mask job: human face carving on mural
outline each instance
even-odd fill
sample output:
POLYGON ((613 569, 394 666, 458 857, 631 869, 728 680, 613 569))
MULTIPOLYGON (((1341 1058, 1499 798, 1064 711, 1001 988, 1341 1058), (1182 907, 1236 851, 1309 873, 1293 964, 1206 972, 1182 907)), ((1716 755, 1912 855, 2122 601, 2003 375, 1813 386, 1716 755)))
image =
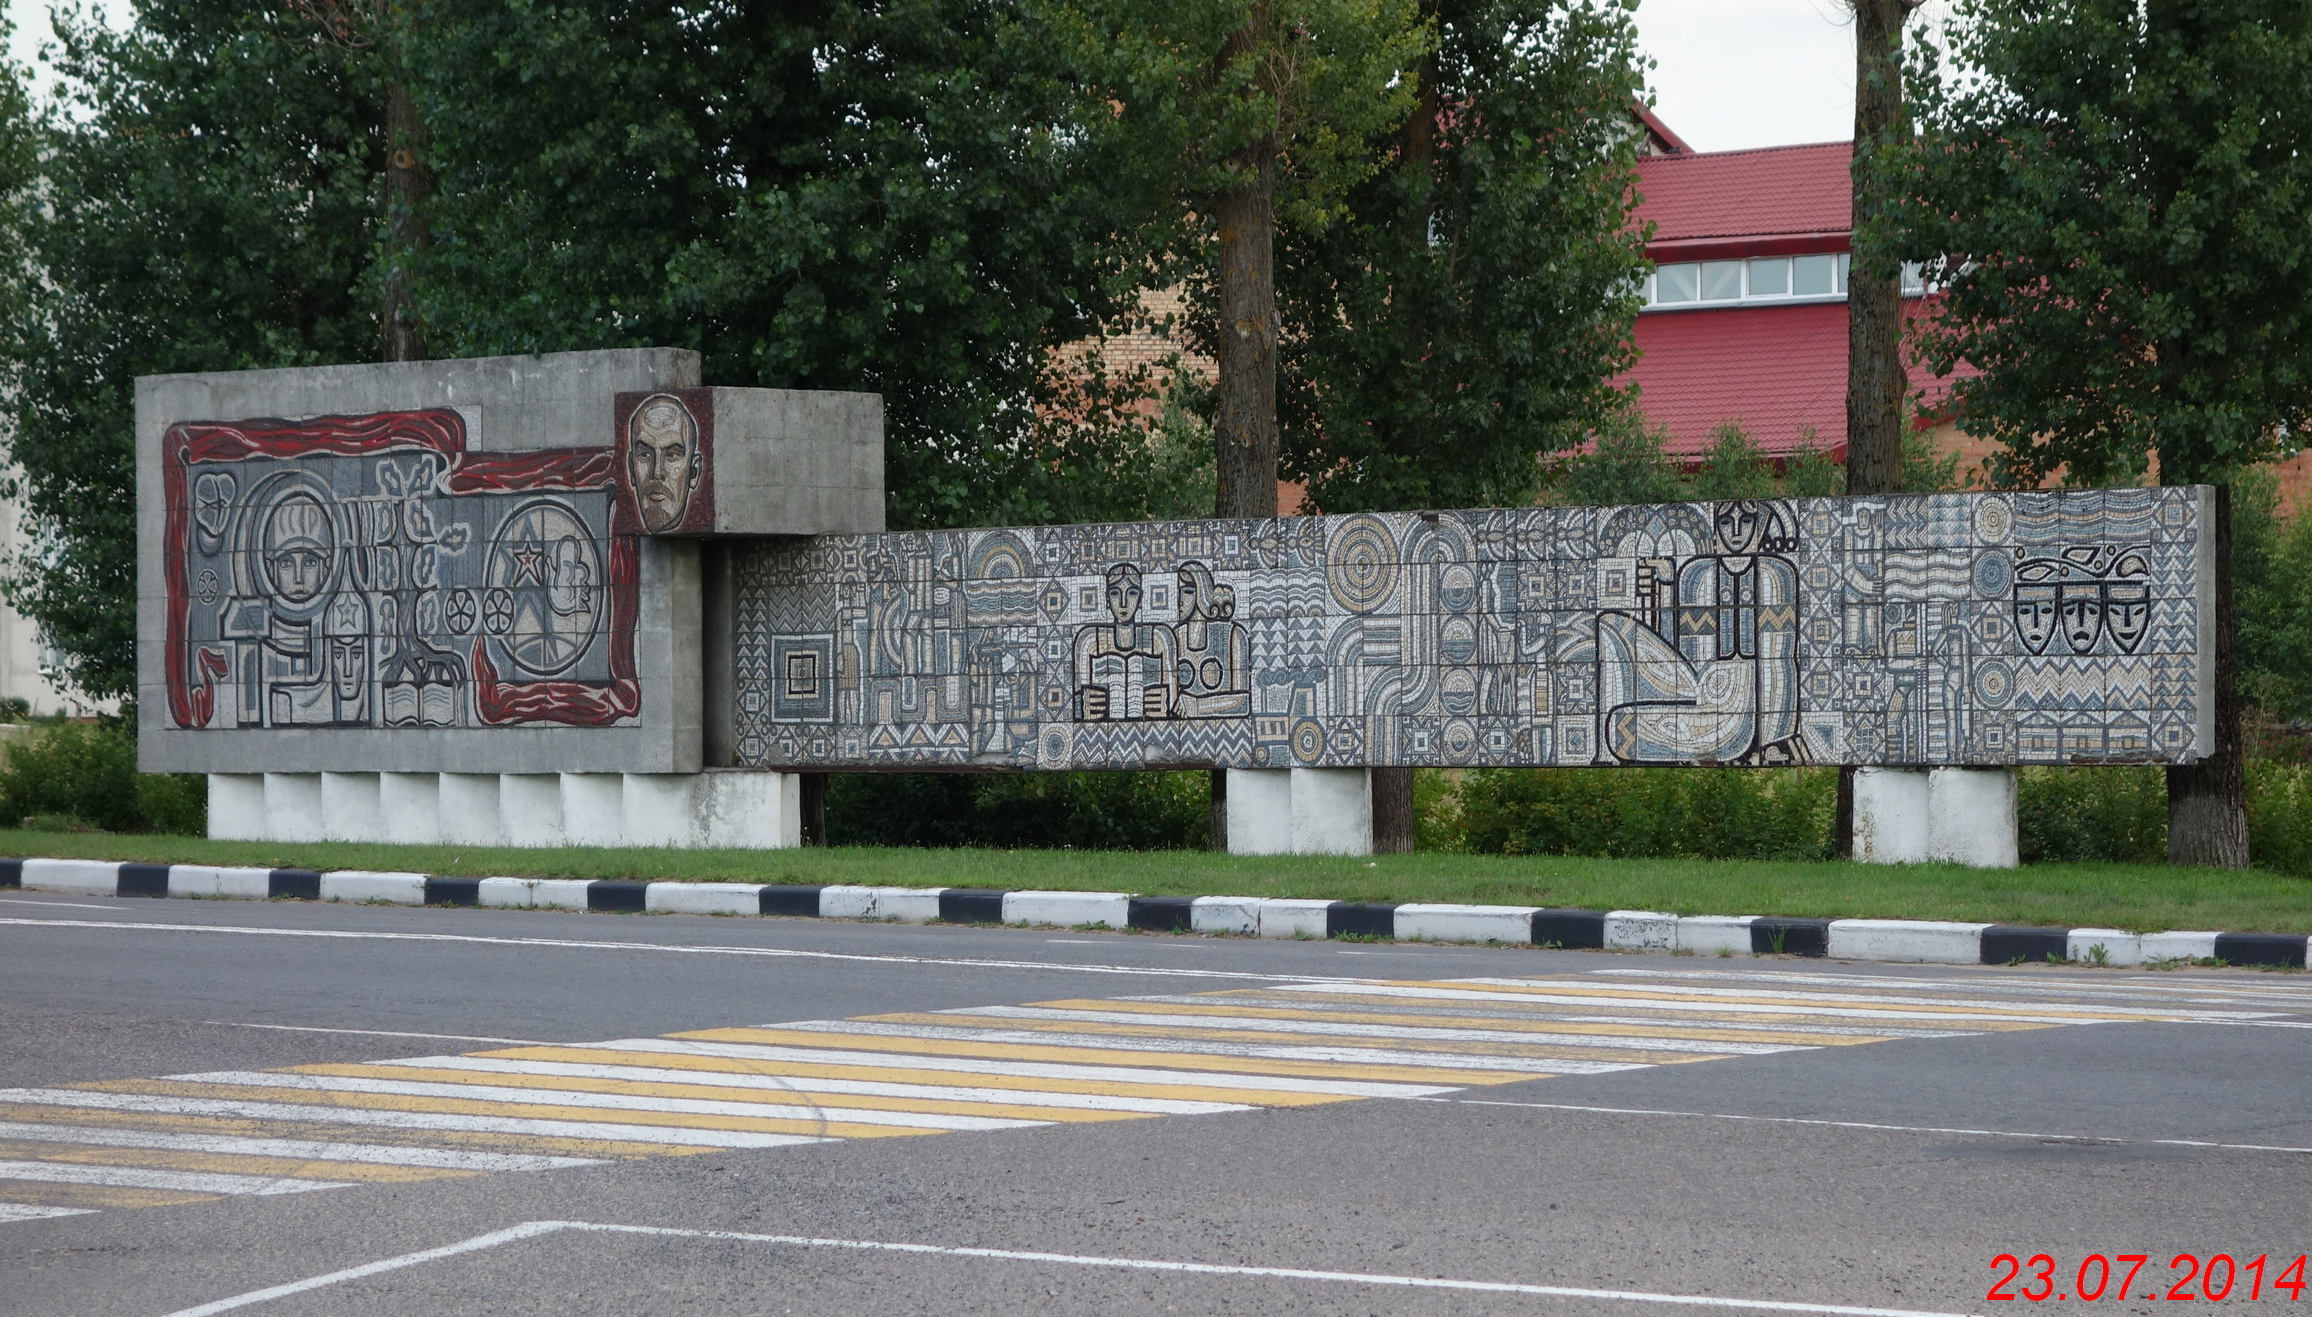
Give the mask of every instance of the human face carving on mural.
POLYGON ((697 424, 679 398, 661 394, 646 398, 636 409, 628 424, 628 478, 640 521, 647 533, 663 534, 681 527, 699 474, 700 460, 697 424))
POLYGON ((1106 602, 1118 627, 1134 623, 1141 598, 1141 573, 1127 565, 1121 565, 1107 574, 1106 585, 1106 602))
POLYGON ((269 514, 264 531, 264 560, 272 589, 279 599, 294 606, 309 603, 326 589, 333 564, 333 536, 327 512, 309 495, 298 493, 281 499, 269 514))

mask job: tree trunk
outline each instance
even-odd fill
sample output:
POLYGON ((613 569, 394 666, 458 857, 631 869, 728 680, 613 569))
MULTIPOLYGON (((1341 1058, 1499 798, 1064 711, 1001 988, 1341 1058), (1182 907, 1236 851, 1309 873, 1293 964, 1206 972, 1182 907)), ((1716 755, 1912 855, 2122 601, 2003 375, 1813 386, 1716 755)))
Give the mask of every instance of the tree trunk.
POLYGON ((1217 472, 1216 516, 1262 518, 1278 515, 1279 442, 1276 409, 1277 314, 1274 278, 1274 151, 1263 148, 1245 163, 1245 186, 1218 198, 1215 205, 1218 243, 1218 403, 1214 424, 1217 472))
MULTIPOLYGON (((1246 187, 1218 198, 1214 208, 1218 239, 1218 403, 1214 423, 1217 481, 1215 515, 1226 518, 1269 518, 1278 514, 1279 439, 1276 414, 1277 315, 1274 280, 1273 153, 1264 148, 1248 166, 1246 187)), ((1213 768, 1208 841, 1213 850, 1227 850, 1226 769, 1213 768)))
POLYGON ((397 82, 388 89, 386 121, 387 148, 384 184, 389 238, 381 314, 383 361, 394 362, 426 360, 428 351, 414 301, 411 266, 415 256, 430 241, 423 205, 433 179, 422 157, 423 129, 413 100, 404 86, 397 82))
POLYGON ((826 803, 829 774, 822 772, 807 772, 800 775, 799 789, 800 843, 807 847, 822 847, 828 844, 826 832, 826 803))
POLYGON ((1901 358, 1902 316, 1899 254, 1886 227, 1876 163, 1884 147, 1897 139, 1905 124, 1900 62, 1902 28, 1915 0, 1852 0, 1855 18, 1856 76, 1852 194, 1853 249, 1848 283, 1849 357, 1847 404, 1847 492, 1854 495, 1900 491, 1903 408, 1908 383, 1901 358))
POLYGON ((2169 806, 2168 857, 2169 864, 2240 869, 2250 864, 2250 846, 2245 803, 2245 777, 2242 709, 2236 687, 2236 621, 2233 595, 2231 490, 2229 484, 2216 486, 2213 558, 2216 575, 2214 618, 2205 620, 2213 627, 2214 746, 2210 755, 2196 763, 2169 767, 2166 774, 2169 806))
POLYGON ((1372 825, 1372 849, 1374 854, 1399 854, 1412 852, 1415 844, 1416 818, 1414 803, 1415 768, 1399 766, 1377 766, 1370 769, 1372 825))
MULTIPOLYGON (((1879 146, 1900 131, 1905 122, 1900 67, 1902 29, 1913 0, 1852 0, 1856 40, 1856 77, 1852 190, 1853 247, 1848 281, 1849 359, 1847 399, 1846 492, 1851 495, 1896 493, 1901 491, 1901 444, 1907 380, 1901 357, 1902 315, 1899 261, 1884 230, 1875 164, 1879 146)), ((1852 858, 1854 768, 1840 767, 1832 832, 1835 858, 1852 858)))

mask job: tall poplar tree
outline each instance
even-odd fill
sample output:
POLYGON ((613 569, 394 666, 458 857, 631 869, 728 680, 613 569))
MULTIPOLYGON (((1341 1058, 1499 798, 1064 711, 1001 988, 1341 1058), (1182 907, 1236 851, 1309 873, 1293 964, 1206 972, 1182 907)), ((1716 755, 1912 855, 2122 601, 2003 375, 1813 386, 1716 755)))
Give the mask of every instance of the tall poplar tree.
POLYGON ((1948 36, 1955 77, 1946 79, 1931 47, 1914 59, 1911 76, 1920 140, 1901 221, 1906 249, 1945 287, 1939 316, 1923 326, 1926 363, 1940 375, 1965 362, 1981 372, 1952 385, 1963 424, 2003 445, 1996 474, 2025 487, 2053 479, 2086 486, 2140 482, 2216 484, 2214 613, 2198 622, 2214 631, 2215 746, 2206 760, 2168 769, 2170 862, 2241 867, 2249 862, 2241 717, 2236 675, 2229 480, 2312 422, 2312 143, 2312 9, 2298 0, 1959 0, 1948 36))

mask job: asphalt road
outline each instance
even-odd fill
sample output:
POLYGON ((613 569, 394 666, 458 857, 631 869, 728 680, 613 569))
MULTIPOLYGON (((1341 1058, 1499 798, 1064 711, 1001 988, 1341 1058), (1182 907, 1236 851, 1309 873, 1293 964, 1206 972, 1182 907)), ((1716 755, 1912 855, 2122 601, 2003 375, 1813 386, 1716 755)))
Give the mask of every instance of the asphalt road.
POLYGON ((1092 1312, 1652 1313, 2174 1308, 2175 1254, 2268 1260, 2260 1300, 2240 1270, 2225 1306, 2296 1309, 2271 1283, 2312 1241, 2312 980, 2295 973, 1901 966, 766 920, 9 896, 0 897, 0 1313, 25 1314, 1092 1312), (2087 1255, 2148 1255, 2126 1302, 2070 1300, 2087 1255), (2025 1259, 2013 1291, 2037 1292, 2028 1259, 2044 1252, 2061 1301, 1987 1300, 2000 1253, 2025 1259))

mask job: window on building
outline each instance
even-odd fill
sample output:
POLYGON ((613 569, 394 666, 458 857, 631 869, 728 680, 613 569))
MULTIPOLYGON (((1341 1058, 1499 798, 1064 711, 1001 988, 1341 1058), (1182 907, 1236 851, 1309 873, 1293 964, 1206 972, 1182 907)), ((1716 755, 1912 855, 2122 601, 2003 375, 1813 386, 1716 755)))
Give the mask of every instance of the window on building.
POLYGON ((1661 266, 1656 272, 1654 301, 1659 304, 1691 303, 1699 297, 1699 267, 1693 263, 1661 266))
POLYGON ((1751 297, 1784 296, 1791 292, 1791 260, 1787 258, 1751 259, 1748 263, 1748 284, 1747 295, 1751 297))
POLYGON ((1797 296, 1827 296, 1836 294, 1838 283, 1838 257, 1829 254, 1799 256, 1792 261, 1791 292, 1797 296))
POLYGON ((1705 261, 1701 266, 1701 296, 1704 301, 1740 300, 1743 296, 1743 261, 1705 261))
POLYGON ((1921 262, 1904 262, 1901 268, 1901 293, 1906 296, 1921 296, 1926 290, 1921 262))

